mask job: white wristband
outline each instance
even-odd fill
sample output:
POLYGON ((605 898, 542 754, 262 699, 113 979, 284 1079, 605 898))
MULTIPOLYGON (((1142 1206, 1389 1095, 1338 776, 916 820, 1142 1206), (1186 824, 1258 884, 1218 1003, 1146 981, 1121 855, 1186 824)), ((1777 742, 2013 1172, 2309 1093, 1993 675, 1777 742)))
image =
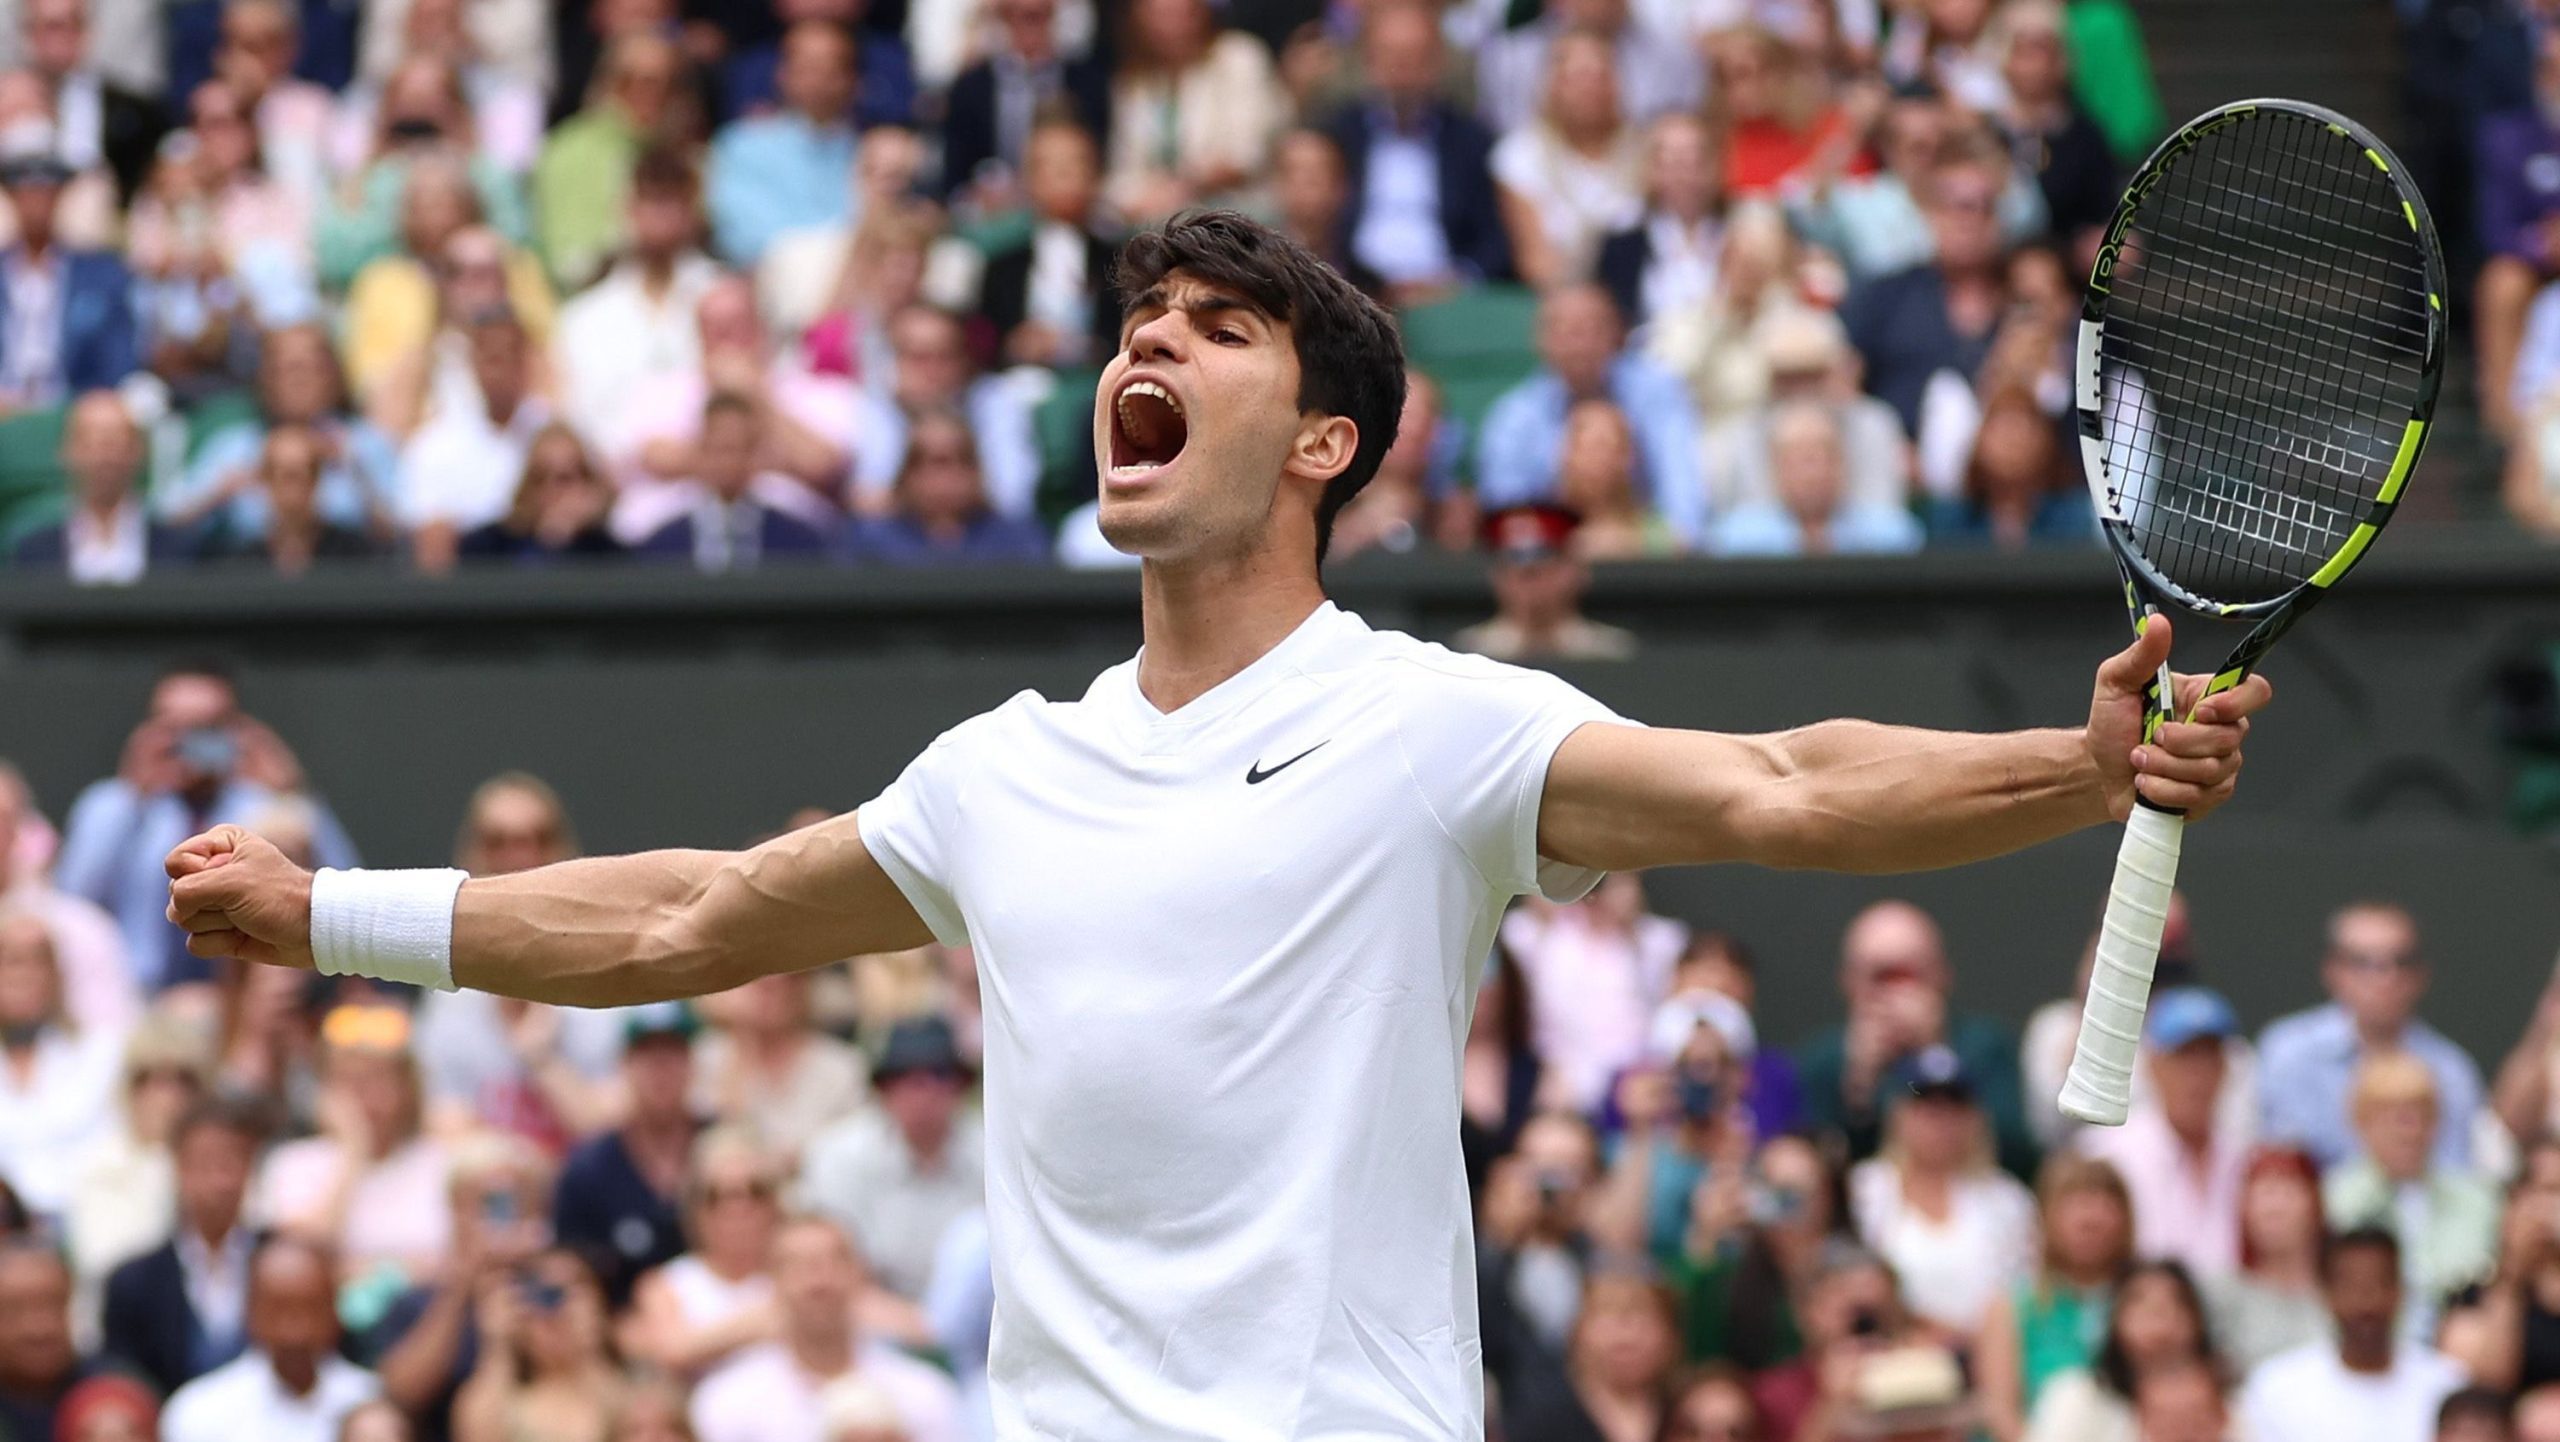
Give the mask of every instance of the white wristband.
POLYGON ((311 941, 316 968, 323 975, 351 975, 445 991, 455 990, 450 966, 454 904, 467 873, 457 869, 351 870, 324 868, 315 873, 312 889, 311 941))

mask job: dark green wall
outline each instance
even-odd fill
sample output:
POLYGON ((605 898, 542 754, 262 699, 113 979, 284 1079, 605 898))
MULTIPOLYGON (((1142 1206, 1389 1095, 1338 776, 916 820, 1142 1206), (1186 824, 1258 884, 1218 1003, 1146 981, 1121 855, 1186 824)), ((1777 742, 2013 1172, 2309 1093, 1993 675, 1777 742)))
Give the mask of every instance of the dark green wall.
MULTIPOLYGON (((713 580, 669 575, 499 576, 448 584, 358 575, 283 585, 248 577, 181 577, 123 594, 87 594, 0 577, 0 754, 18 761, 57 818, 83 783, 111 769, 155 668, 173 655, 210 650, 237 666, 249 707, 286 735, 375 863, 432 864, 447 856, 464 792, 492 770, 522 766, 560 786, 591 849, 743 842, 800 805, 856 805, 940 729, 1025 687, 1068 696, 1137 644, 1135 586, 1130 577, 810 573, 713 580)), ((2350 895, 2392 895, 2416 909, 2440 964, 2435 1014, 2489 1060, 2513 1038, 2560 945, 2560 863, 2499 820, 2510 778, 2493 740, 2490 675, 2502 657, 2560 638, 2560 556, 2423 531, 2389 547, 2275 654, 2280 703, 2252 737, 2249 783, 2235 807, 2189 838, 2185 874, 2208 972, 2256 1018, 2308 1001, 2320 917, 2350 895)), ((1841 713, 1926 725, 1992 728, 2072 722, 2085 711, 2092 667, 2125 632, 2107 562, 2093 553, 2019 559, 1932 556, 1904 562, 1633 567, 1602 578, 1593 609, 1646 635, 1639 661, 1567 673, 1624 713, 1657 724, 1760 730, 1841 713)), ((1939 912, 1952 935, 1965 1002, 2016 1017, 2065 986, 2106 887, 2114 835, 2096 831, 2026 855, 1948 873, 1881 881, 1732 869, 1657 876, 1663 908, 1744 935, 1762 954, 1771 1027, 1787 1035, 1830 1014, 1832 953, 1845 916, 1876 896, 1904 894, 1939 912)), ((1450 564, 1343 568, 1335 595, 1376 622, 1441 637, 1486 609, 1478 573, 1450 564)), ((2192 668, 2215 660, 2231 634, 2195 623, 2179 657, 2192 668)))

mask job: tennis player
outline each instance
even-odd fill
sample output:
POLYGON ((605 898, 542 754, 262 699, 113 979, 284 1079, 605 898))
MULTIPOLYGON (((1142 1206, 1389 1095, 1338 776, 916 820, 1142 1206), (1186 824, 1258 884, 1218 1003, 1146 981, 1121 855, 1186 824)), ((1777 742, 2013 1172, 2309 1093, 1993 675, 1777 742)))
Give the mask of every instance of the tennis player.
POLYGON ((1837 720, 1765 737, 1640 727, 1556 680, 1375 629, 1326 601, 1317 571, 1330 525, 1391 445, 1405 386, 1392 319, 1302 247, 1236 215, 1208 212, 1135 238, 1122 265, 1129 306, 1095 419, 1103 533, 1143 561, 1143 649, 1069 701, 1026 693, 945 733, 860 811, 739 852, 675 851, 582 860, 466 883, 459 871, 304 871, 240 827, 217 827, 171 853, 172 915, 195 952, 591 1007, 697 995, 859 954, 941 943, 973 947, 984 995, 988 1195, 997 1298, 990 1367, 998 1436, 1013 1442, 1481 1439, 1480 1363, 1468 1207, 1458 1149, 1460 1048, 1498 916, 1515 896, 1579 897, 1607 870, 1729 861, 1882 873, 1990 858, 2126 814, 2139 793, 2201 815, 2230 795, 2249 718, 2270 696, 2256 677, 2140 745, 2141 688, 2167 655, 2167 622, 2100 667, 2086 725, 2000 735, 1950 734, 1837 720))

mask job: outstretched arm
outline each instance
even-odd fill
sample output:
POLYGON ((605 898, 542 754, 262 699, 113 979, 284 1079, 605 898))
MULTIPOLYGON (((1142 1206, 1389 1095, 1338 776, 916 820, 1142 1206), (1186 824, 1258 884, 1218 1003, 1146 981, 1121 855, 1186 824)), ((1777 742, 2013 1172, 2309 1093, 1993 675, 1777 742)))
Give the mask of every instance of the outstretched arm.
MULTIPOLYGON (((666 851, 581 860, 464 883, 455 904, 452 939, 453 978, 461 986, 555 1004, 609 1006, 707 994, 768 974, 809 969, 850 955, 914 948, 932 939, 926 927, 864 845, 853 813, 736 852, 666 851)), ((220 826, 171 852, 171 919, 188 929, 193 953, 310 968, 311 875, 241 827, 220 826)))
MULTIPOLYGON (((1876 873, 1937 868, 2005 854, 2130 812, 2136 794, 2198 817, 2219 805, 2233 790, 2249 716, 2269 700, 2270 686, 2259 676, 2203 702, 2190 722, 2169 722, 2152 745, 2140 744, 2143 686, 2169 653, 2170 624, 2156 617, 2143 638, 2101 667, 2087 727, 1984 735, 1833 721, 1762 737, 1596 725, 1577 730, 1555 752, 1540 805, 1539 850, 1546 857, 1595 870, 1738 861, 1781 867, 1876 873)), ((2204 677, 2180 677, 2181 705, 2203 689, 2204 677)))

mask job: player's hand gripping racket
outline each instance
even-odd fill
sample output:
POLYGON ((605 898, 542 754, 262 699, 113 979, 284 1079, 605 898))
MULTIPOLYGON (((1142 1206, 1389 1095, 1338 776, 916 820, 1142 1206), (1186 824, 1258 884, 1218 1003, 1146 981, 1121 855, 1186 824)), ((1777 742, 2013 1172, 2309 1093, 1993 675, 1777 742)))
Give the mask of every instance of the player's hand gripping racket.
MULTIPOLYGON (((2382 144, 2354 122, 2320 107, 2281 99, 2229 104, 2195 119, 2159 146, 2129 183, 2093 267, 2077 342, 2076 389, 2085 472, 2138 629, 2164 606, 2254 624, 2196 699, 2238 685, 2279 637, 2358 561, 2392 513, 2421 450, 2444 358, 2443 260, 2423 199, 2382 144)), ((2184 816, 2138 802, 2124 836, 2061 1111, 2086 1123, 2121 1124, 2180 850, 2184 816)), ((2166 665, 2146 695, 2145 739, 2155 736, 2176 700, 2166 665)))

